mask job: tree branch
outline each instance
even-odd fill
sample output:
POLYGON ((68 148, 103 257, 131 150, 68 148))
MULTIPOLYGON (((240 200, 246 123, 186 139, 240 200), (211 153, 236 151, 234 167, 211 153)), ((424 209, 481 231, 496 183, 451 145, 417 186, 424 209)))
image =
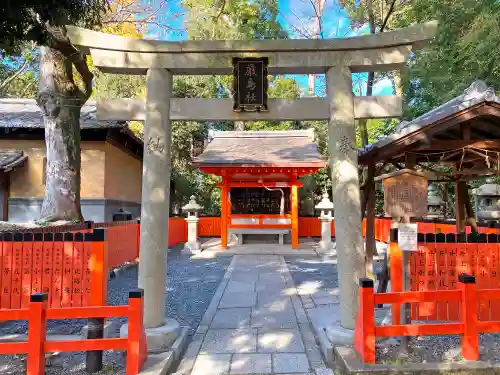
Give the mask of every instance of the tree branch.
POLYGON ((310 0, 310 2, 314 10, 316 16, 316 20, 317 22, 314 27, 313 38, 317 38, 319 34, 322 38, 324 38, 323 31, 322 19, 323 7, 323 1, 325 0, 310 0), (317 1, 317 5, 316 7, 315 1, 317 1))
POLYGON ((20 96, 22 99, 28 91, 33 85, 34 87, 34 82, 32 81, 30 81, 25 87, 21 93, 20 96))
POLYGON ((373 7, 373 1, 371 0, 367 0, 367 5, 366 3, 368 14, 368 19, 370 31, 370 34, 375 34, 376 30, 375 19, 373 7))
POLYGON ((215 35, 217 27, 217 24, 225 8, 226 4, 226 0, 222 0, 222 4, 219 11, 215 17, 214 18, 214 23, 212 33, 212 39, 215 39, 215 35))
POLYGON ((92 91, 92 81, 94 76, 89 69, 85 58, 79 50, 75 46, 71 44, 66 32, 66 28, 62 26, 61 31, 52 28, 43 30, 45 31, 45 39, 47 47, 57 50, 70 60, 76 69, 82 80, 84 87, 80 92, 84 103, 91 95, 92 91))
POLYGON ((28 58, 25 58, 24 62, 18 70, 8 78, 3 81, 0 85, 0 90, 3 90, 27 68, 29 60, 28 58))
POLYGON ((394 10, 395 5, 396 1, 397 0, 393 0, 387 13, 384 19, 380 29, 380 32, 383 32, 388 22, 388 21, 394 10))

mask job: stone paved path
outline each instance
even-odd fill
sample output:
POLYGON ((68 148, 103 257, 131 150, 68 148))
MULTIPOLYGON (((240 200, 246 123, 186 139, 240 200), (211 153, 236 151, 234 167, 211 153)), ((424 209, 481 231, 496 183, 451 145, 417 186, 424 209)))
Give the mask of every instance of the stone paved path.
POLYGON ((268 374, 331 374, 331 370, 326 369, 323 361, 302 302, 298 295, 284 258, 276 255, 236 255, 233 260, 199 326, 177 370, 177 375, 268 374))

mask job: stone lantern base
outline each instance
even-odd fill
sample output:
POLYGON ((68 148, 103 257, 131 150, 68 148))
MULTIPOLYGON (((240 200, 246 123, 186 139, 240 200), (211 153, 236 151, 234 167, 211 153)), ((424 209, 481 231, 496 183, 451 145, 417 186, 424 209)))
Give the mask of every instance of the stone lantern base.
POLYGON ((195 251, 201 251, 201 244, 198 240, 198 229, 199 217, 190 216, 185 219, 187 223, 188 237, 188 241, 185 243, 184 250, 195 251))
POLYGON ((320 216, 321 228, 321 239, 318 244, 318 250, 322 252, 331 252, 330 255, 336 255, 335 247, 331 240, 331 225, 333 218, 330 216, 320 216))

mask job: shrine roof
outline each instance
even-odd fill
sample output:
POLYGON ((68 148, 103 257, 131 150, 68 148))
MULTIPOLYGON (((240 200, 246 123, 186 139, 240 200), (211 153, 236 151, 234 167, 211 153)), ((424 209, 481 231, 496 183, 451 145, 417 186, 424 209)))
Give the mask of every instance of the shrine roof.
POLYGON ((23 163, 27 158, 23 151, 0 151, 0 171, 7 172, 11 171, 14 168, 23 164, 23 163))
MULTIPOLYGON (((490 87, 483 81, 478 80, 472 83, 463 93, 426 113, 410 121, 403 121, 397 127, 394 133, 358 151, 360 165, 372 162, 389 161, 400 161, 403 157, 405 152, 419 152, 419 157, 426 161, 440 160, 442 156, 439 152, 462 147, 462 143, 461 126, 466 123, 470 128, 470 142, 485 140, 500 140, 500 96, 496 95, 494 89, 490 87)), ((461 155, 456 156, 460 159, 461 155)))
MULTIPOLYGON (((23 98, 0 98, 0 128, 44 128, 43 116, 41 111, 37 104, 35 99, 23 98)), ((114 128, 121 129, 128 125, 123 121, 101 121, 97 120, 97 110, 95 101, 88 101, 82 106, 81 110, 80 125, 81 129, 109 129, 114 128)))
POLYGON ((314 129, 306 130, 276 131, 227 131, 215 132, 213 138, 202 154, 194 159, 194 165, 203 167, 270 166, 325 167, 325 161, 314 141, 314 129))

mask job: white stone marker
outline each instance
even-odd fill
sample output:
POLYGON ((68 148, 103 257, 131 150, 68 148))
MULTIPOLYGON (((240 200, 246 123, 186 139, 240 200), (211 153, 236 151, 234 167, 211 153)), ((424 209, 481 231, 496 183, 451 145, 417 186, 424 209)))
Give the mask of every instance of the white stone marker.
POLYGON ((331 239, 331 225, 333 218, 332 213, 334 206, 332 202, 329 199, 328 193, 326 191, 323 195, 322 199, 315 207, 315 209, 321 211, 319 218, 321 223, 321 240, 318 244, 319 249, 323 251, 328 251, 333 249, 333 245, 331 239))
POLYGON ((201 246, 198 240, 198 225, 199 221, 198 212, 203 208, 196 202, 194 194, 190 198, 190 202, 181 208, 188 213, 186 218, 187 226, 187 231, 188 237, 184 247, 185 250, 196 251, 201 251, 201 246))
POLYGON ((355 145, 355 124, 353 100, 351 72, 347 66, 331 67, 327 72, 327 89, 330 106, 329 137, 329 147, 332 175, 333 202, 335 207, 336 248, 338 256, 338 268, 340 295, 340 314, 341 328, 353 331, 358 307, 358 280, 365 275, 360 205, 360 193, 358 175, 357 149, 355 145))
MULTIPOLYGON (((164 69, 152 68, 147 71, 146 80, 147 89, 146 118, 144 129, 144 145, 142 189, 139 278, 139 287, 144 289, 144 322, 148 344, 148 350, 154 352, 163 351, 173 344, 179 333, 180 327, 174 319, 166 319, 165 311, 166 291, 166 262, 168 243, 168 230, 171 162, 171 122, 169 118, 173 79, 172 73, 164 69)), ((124 325, 121 330, 122 337, 127 332, 124 325)))

